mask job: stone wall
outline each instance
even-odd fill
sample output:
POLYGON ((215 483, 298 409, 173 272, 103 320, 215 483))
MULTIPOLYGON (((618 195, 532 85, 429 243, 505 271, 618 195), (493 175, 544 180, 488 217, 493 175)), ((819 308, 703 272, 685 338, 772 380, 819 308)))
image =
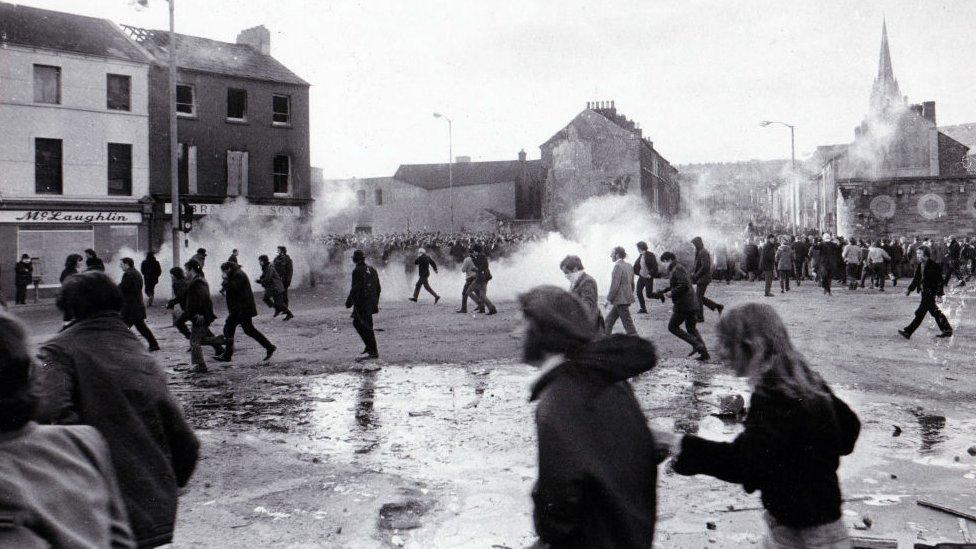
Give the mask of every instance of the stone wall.
POLYGON ((948 235, 963 236, 976 236, 976 177, 960 178, 908 178, 877 181, 843 180, 838 182, 837 205, 837 234, 869 238, 885 236, 924 236, 940 237, 948 235))

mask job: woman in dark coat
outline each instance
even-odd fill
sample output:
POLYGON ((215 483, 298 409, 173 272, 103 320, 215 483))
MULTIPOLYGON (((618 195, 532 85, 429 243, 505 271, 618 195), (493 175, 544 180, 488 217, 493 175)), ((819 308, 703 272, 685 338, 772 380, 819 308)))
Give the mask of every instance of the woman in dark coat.
POLYGON ((720 344, 727 362, 740 377, 747 377, 753 389, 745 431, 730 443, 713 442, 689 434, 677 439, 673 434, 654 432, 655 440, 668 440, 676 457, 672 468, 681 475, 704 474, 742 485, 748 493, 760 489, 768 530, 766 547, 774 549, 830 549, 851 548, 851 543, 841 517, 841 493, 836 472, 840 457, 851 453, 860 431, 860 421, 847 405, 835 396, 820 376, 809 368, 803 356, 793 347, 782 321, 771 306, 751 303, 725 313, 718 325, 720 344))

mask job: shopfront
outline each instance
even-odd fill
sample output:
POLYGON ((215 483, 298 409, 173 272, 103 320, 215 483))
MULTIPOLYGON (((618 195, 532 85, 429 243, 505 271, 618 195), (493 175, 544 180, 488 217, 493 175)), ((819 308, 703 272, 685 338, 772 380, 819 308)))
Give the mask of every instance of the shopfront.
POLYGON ((102 205, 85 205, 61 208, 45 207, 29 208, 6 204, 0 208, 0 286, 6 296, 12 295, 14 290, 13 266, 24 253, 32 258, 34 271, 41 297, 50 297, 60 285, 59 279, 66 257, 73 253, 82 254, 85 249, 93 248, 106 263, 113 259, 124 249, 135 253, 145 250, 148 237, 146 218, 141 204, 113 205, 107 208, 102 205))

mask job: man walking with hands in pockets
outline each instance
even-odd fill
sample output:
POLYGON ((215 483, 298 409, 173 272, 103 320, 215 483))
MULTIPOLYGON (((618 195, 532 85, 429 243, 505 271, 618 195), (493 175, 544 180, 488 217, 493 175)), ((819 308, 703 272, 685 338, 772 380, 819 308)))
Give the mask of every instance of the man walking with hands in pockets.
POLYGON ((631 316, 630 307, 635 301, 635 289, 633 280, 634 274, 633 267, 625 259, 627 254, 623 247, 618 246, 614 248, 611 254, 611 259, 614 263, 610 286, 607 295, 606 301, 609 309, 606 318, 606 330, 608 335, 612 334, 614 326, 619 317, 628 335, 636 335, 637 331, 631 316))

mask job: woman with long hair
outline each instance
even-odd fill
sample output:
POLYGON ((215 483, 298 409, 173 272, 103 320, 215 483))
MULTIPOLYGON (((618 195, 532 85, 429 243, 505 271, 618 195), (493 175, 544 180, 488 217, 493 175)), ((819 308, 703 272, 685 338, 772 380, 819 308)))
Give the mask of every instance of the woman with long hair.
POLYGON ((771 549, 850 549, 851 543, 841 517, 841 493, 836 472, 840 456, 851 454, 860 431, 860 422, 848 406, 835 396, 820 376, 810 368, 805 358, 793 346, 783 322, 771 306, 751 303, 726 312, 718 324, 719 345, 724 361, 738 376, 747 378, 753 392, 744 431, 731 443, 716 442, 689 435, 678 438, 672 434, 655 432, 655 439, 667 441, 675 454, 674 471, 683 475, 706 474, 728 482, 741 484, 748 493, 760 489, 768 530, 765 547, 771 549))
POLYGON ((79 254, 71 254, 66 257, 64 268, 60 276, 59 282, 63 283, 67 277, 79 273, 79 264, 85 259, 79 254))

